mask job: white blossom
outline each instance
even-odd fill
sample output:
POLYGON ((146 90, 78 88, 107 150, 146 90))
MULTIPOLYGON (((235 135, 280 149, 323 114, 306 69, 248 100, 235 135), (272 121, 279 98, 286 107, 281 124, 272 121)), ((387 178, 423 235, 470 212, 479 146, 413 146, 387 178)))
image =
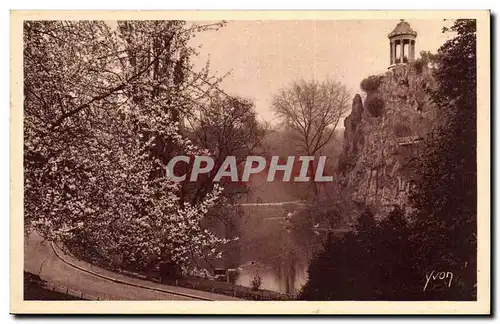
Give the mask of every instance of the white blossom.
POLYGON ((138 74, 154 56, 150 48, 156 34, 171 39, 169 47, 157 49, 163 51, 163 57, 181 57, 183 53, 193 51, 185 44, 191 35, 181 22, 119 22, 116 31, 103 22, 89 21, 31 21, 25 23, 24 38, 25 61, 24 144, 25 170, 25 226, 27 231, 35 229, 49 239, 83 238, 104 256, 119 255, 126 262, 140 262, 145 264, 154 260, 175 261, 187 269, 198 255, 216 255, 218 246, 226 242, 200 226, 200 222, 214 205, 223 190, 218 186, 198 204, 180 203, 180 186, 164 177, 165 166, 161 156, 155 153, 161 145, 168 146, 171 154, 187 155, 208 154, 207 150, 196 146, 182 134, 179 122, 173 119, 172 112, 186 113, 182 98, 192 96, 189 89, 172 85, 174 66, 168 67, 160 79, 153 79, 153 63, 143 74, 138 74), (162 84, 162 90, 152 96, 157 84, 162 84), (132 64, 134 58, 143 62, 132 64))

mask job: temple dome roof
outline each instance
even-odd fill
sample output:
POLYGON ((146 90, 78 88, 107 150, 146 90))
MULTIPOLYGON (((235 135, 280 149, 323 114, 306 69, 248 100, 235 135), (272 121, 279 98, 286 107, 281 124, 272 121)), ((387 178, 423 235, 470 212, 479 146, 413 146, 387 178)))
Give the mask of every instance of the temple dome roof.
POLYGON ((416 37, 417 36, 417 32, 416 32, 411 28, 409 23, 401 19, 392 32, 388 34, 388 38, 392 38, 392 37, 404 35, 408 35, 416 37))

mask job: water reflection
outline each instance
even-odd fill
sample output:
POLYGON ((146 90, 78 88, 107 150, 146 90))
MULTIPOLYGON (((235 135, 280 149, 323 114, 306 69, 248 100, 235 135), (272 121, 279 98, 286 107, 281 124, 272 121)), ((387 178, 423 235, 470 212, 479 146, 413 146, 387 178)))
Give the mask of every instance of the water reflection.
POLYGON ((289 272, 284 268, 277 272, 276 270, 264 265, 263 266, 251 267, 243 267, 235 284, 250 287, 250 283, 253 277, 257 274, 262 278, 262 284, 260 288, 262 289, 275 291, 283 293, 296 293, 307 280, 307 266, 303 266, 299 268, 294 268, 289 272))
MULTIPOLYGON (((250 282, 255 275, 259 275, 262 279, 262 284, 260 288, 284 293, 295 294, 307 280, 307 269, 310 258, 319 245, 320 239, 307 227, 288 226, 286 219, 275 216, 277 212, 269 213, 260 209, 259 214, 255 214, 240 228, 241 236, 239 241, 240 255, 240 274, 236 283, 245 286, 250 286, 250 282)), ((279 215, 284 215, 281 210, 279 215)))

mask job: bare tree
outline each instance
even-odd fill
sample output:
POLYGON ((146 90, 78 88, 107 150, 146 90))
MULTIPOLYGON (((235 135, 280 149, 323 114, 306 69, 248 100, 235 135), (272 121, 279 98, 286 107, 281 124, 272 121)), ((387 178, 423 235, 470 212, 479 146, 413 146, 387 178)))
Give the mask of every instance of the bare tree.
MULTIPOLYGON (((294 137, 298 146, 302 149, 304 153, 310 156, 315 156, 333 139, 337 127, 341 119, 348 110, 349 93, 345 86, 339 82, 328 80, 320 82, 314 80, 310 81, 301 80, 293 83, 290 88, 280 90, 275 96, 273 102, 273 109, 276 115, 283 120, 288 130, 294 137)), ((317 188, 313 186, 316 194, 317 188)))
POLYGON ((348 108, 349 93, 344 85, 338 82, 327 80, 322 82, 301 80, 293 83, 289 89, 280 90, 275 96, 273 102, 273 109, 278 117, 284 120, 286 125, 295 135, 300 146, 306 154, 313 156, 327 144, 333 137, 336 129, 343 115, 347 112, 348 108))
MULTIPOLYGON (((239 167, 248 156, 256 154, 263 151, 263 140, 267 130, 267 124, 258 122, 254 104, 250 101, 242 98, 223 96, 213 96, 208 106, 202 107, 197 115, 188 116, 187 120, 191 129, 192 137, 194 143, 208 149, 212 152, 215 163, 213 170, 208 176, 197 183, 195 192, 191 199, 194 204, 211 190, 213 185, 212 181, 225 159, 229 156, 235 156, 236 163, 239 167)), ((235 198, 240 194, 247 193, 246 184, 223 181, 226 198, 235 198)))
MULTIPOLYGON (((186 117, 186 129, 194 143, 209 150, 214 161, 214 166, 211 172, 194 183, 187 181, 182 182, 182 189, 186 194, 184 199, 189 200, 192 204, 196 204, 203 199, 205 195, 213 190, 215 176, 228 156, 234 156, 237 167, 241 167, 248 156, 260 154, 264 150, 263 141, 267 131, 267 125, 258 121, 254 104, 247 99, 225 95, 211 95, 209 104, 205 106, 198 105, 196 112, 186 117)), ((217 206, 207 213, 206 219, 210 224, 209 228, 218 228, 223 227, 223 237, 227 239, 233 239, 240 236, 241 227, 248 219, 249 215, 243 211, 242 207, 236 204, 240 197, 249 193, 249 188, 245 182, 233 182, 223 177, 220 184, 225 188, 222 194, 224 198, 217 202, 217 206)), ((235 267, 239 262, 240 245, 234 241, 230 241, 225 247, 223 254, 227 267, 235 267)), ((210 260, 204 259, 211 266, 210 260)))
POLYGON ((193 89, 208 77, 202 72, 181 73, 189 68, 189 57, 197 52, 187 42, 202 27, 193 29, 177 21, 118 21, 115 28, 103 21, 26 21, 23 29, 24 107, 24 211, 26 232, 36 230, 46 239, 72 243, 93 256, 97 253, 107 265, 133 267, 140 271, 159 263, 174 263, 187 269, 196 267, 193 261, 200 257, 217 256, 217 249, 226 242, 204 227, 201 221, 221 197, 219 189, 208 193, 209 198, 188 209, 179 201, 177 188, 165 177, 157 175, 159 170, 164 171, 168 156, 204 154, 205 149, 192 145, 190 140, 182 134, 176 118, 188 112, 187 102, 198 100, 198 91, 193 89))

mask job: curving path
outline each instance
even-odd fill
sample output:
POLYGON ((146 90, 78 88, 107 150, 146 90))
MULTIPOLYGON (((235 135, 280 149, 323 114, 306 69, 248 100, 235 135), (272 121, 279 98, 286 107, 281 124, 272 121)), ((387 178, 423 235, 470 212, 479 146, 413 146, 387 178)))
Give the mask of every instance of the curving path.
POLYGON ((65 287, 88 296, 93 296, 102 300, 239 300, 238 298, 174 286, 165 285, 141 279, 133 278, 94 266, 62 252, 57 246, 48 241, 44 242, 42 237, 36 233, 32 233, 29 237, 25 237, 24 252, 24 270, 38 275, 52 285, 65 287))
POLYGON ((305 200, 296 200, 294 201, 275 202, 259 203, 242 203, 236 204, 234 205, 241 206, 281 206, 293 204, 296 205, 306 205, 307 201, 305 200))

